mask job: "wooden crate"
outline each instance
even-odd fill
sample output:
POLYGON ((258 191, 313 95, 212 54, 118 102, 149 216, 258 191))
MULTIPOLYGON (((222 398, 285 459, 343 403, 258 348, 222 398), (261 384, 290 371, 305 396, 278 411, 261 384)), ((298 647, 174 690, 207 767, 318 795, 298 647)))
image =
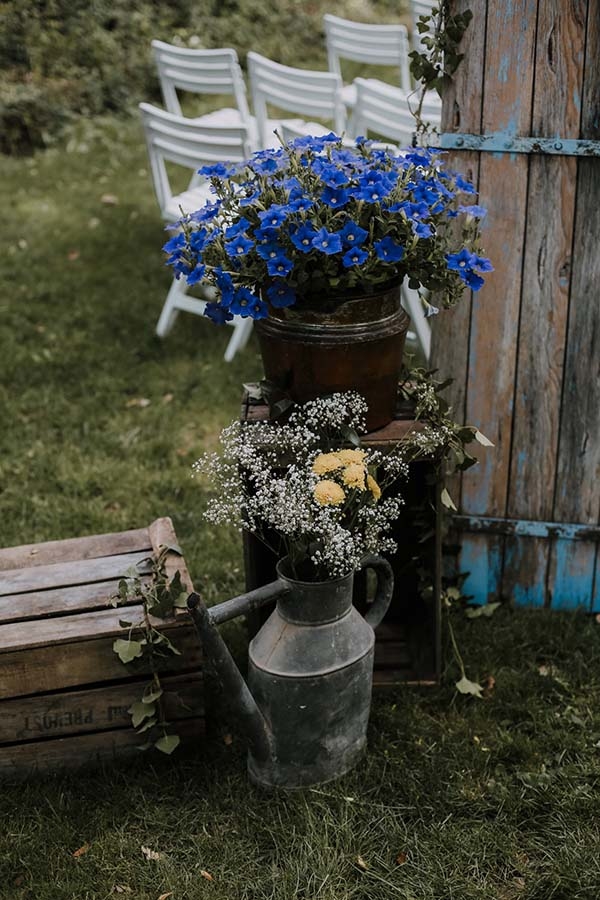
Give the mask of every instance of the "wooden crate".
MULTIPOLYGON (((442 558, 440 486, 434 475, 435 469, 434 460, 411 464, 411 479, 401 487, 406 504, 392 532, 398 546, 397 552, 387 556, 394 571, 395 586, 390 609, 376 632, 374 686, 383 687, 404 683, 424 685, 438 684, 441 673, 441 576, 442 558), (414 509, 424 504, 429 510, 431 537, 425 543, 416 545, 414 509), (418 551, 422 563, 430 574, 433 589, 428 599, 421 596, 417 565, 413 562, 418 551)), ((274 580, 276 560, 274 553, 253 535, 245 533, 243 538, 246 582, 246 590, 252 590, 274 580)), ((394 421, 383 428, 364 436, 361 443, 382 450, 392 447, 410 433, 423 427, 422 423, 415 421, 411 409, 406 405, 399 404, 394 421)), ((268 419, 267 406, 251 399, 246 393, 242 405, 241 421, 258 422, 268 419)), ((366 581, 359 576, 355 577, 355 606, 366 610, 366 581)), ((250 631, 255 632, 271 610, 266 606, 249 620, 250 631)))
MULTIPOLYGON (((130 568, 158 553, 161 546, 176 546, 177 540, 170 518, 162 518, 142 529, 0 549, 0 774, 36 768, 70 766, 101 762, 136 753, 144 738, 133 731, 128 707, 139 698, 150 675, 142 663, 122 664, 112 649, 114 639, 126 635, 118 619, 137 620, 143 608, 134 603, 114 609, 109 600, 117 593, 119 580, 130 568)), ((179 610, 173 618, 153 621, 183 653, 165 660, 165 671, 161 675, 168 719, 183 741, 196 739, 204 732, 204 718, 200 646, 187 612, 179 610)), ((165 562, 169 578, 178 570, 186 589, 193 589, 183 557, 169 551, 165 562)), ((150 564, 143 577, 150 578, 150 564)))

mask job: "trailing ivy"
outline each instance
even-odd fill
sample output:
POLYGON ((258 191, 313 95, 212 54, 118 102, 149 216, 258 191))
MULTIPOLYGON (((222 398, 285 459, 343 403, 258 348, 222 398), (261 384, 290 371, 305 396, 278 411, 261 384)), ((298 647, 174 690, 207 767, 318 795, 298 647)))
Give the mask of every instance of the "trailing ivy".
POLYGON ((180 656, 181 652, 164 633, 155 626, 152 620, 170 618, 177 608, 186 608, 187 593, 182 583, 179 570, 169 580, 166 569, 166 560, 168 553, 175 552, 181 555, 181 549, 173 546, 163 546, 157 557, 149 557, 129 572, 119 583, 118 595, 112 598, 112 604, 116 607, 124 604, 141 603, 143 612, 137 621, 119 620, 120 627, 127 629, 127 637, 115 639, 113 649, 123 664, 129 665, 141 660, 150 668, 152 678, 144 687, 141 697, 129 709, 133 726, 138 734, 145 734, 146 740, 138 749, 145 750, 153 747, 169 755, 180 743, 179 735, 171 732, 164 705, 164 693, 159 674, 160 662, 166 658, 180 656), (149 563, 151 579, 142 578, 142 570, 147 573, 149 563))

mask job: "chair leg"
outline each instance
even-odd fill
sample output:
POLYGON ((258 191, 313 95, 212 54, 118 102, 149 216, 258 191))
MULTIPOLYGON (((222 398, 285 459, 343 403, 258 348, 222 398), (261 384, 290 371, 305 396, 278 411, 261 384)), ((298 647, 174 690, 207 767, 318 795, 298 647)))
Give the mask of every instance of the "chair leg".
POLYGON ((232 361, 237 351, 243 349, 247 343, 251 333, 253 322, 252 318, 248 317, 238 319, 233 326, 233 333, 227 346, 224 356, 224 359, 227 363, 232 361))
POLYGON ((156 334, 161 338, 166 336, 172 328, 178 315, 178 298, 186 294, 186 283, 174 278, 168 293, 156 327, 156 334))
POLYGON ((416 291, 410 289, 406 283, 402 284, 402 296, 412 320, 412 324, 423 353, 427 361, 429 360, 431 340, 431 328, 425 316, 419 295, 416 291))

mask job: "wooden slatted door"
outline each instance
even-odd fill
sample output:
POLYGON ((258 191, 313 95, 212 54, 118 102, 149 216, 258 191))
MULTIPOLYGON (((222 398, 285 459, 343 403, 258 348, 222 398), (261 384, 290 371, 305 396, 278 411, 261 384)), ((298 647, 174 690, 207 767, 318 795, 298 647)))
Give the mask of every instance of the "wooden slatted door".
POLYGON ((596 0, 457 0, 451 4, 454 12, 472 8, 473 18, 460 49, 466 54, 444 99, 442 146, 449 148, 449 166, 469 174, 480 189, 480 203, 489 209, 484 224, 484 246, 495 267, 482 290, 437 318, 433 329, 432 358, 434 366, 455 379, 450 391, 457 418, 477 425, 496 445, 479 451, 480 463, 452 485, 461 510, 455 524, 461 531, 460 571, 470 573, 464 588, 479 604, 501 597, 522 605, 600 610, 600 576, 598 557, 600 502, 600 255, 596 249, 600 226, 600 5, 596 0))

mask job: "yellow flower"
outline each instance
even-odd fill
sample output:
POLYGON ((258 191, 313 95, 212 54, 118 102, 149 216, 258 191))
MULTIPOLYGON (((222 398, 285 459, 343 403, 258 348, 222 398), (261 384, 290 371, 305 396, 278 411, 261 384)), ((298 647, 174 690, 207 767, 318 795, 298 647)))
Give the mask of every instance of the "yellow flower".
POLYGON ((326 506, 330 505, 335 506, 339 505, 345 501, 345 493, 341 486, 331 480, 321 480, 316 485, 313 492, 315 500, 321 505, 326 506))
POLYGON ((366 472, 363 464, 351 463, 344 470, 342 476, 343 481, 347 486, 361 490, 365 490, 365 478, 366 472))
POLYGON ((371 475, 367 475, 367 487, 371 492, 373 496, 376 501, 380 499, 381 495, 381 489, 377 482, 371 475))
POLYGON ((328 472, 333 471, 342 467, 343 463, 339 455, 335 453, 320 453, 315 459, 312 466, 313 472, 318 475, 322 475, 328 472))
POLYGON ((366 452, 358 449, 346 449, 338 451, 337 455, 344 465, 355 464, 363 464, 366 457, 366 452))

